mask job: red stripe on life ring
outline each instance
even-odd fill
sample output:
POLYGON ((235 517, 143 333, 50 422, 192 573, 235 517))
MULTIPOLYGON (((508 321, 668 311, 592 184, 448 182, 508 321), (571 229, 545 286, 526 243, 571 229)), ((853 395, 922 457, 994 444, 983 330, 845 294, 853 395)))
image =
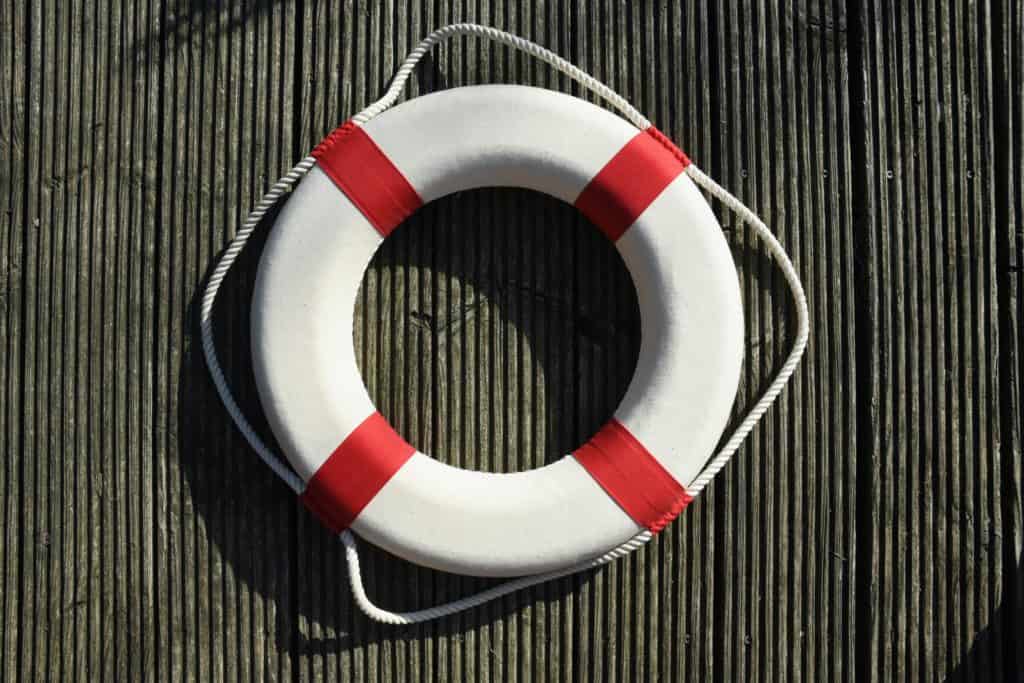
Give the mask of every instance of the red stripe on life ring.
POLYGON ((414 447, 404 441, 378 412, 374 412, 355 429, 335 450, 313 475, 300 497, 303 502, 331 531, 338 533, 350 526, 357 516, 414 453, 414 447))
POLYGON ((658 532, 681 512, 693 499, 686 491, 621 423, 612 418, 586 443, 573 453, 574 457, 621 508, 636 522, 654 533, 658 532))
POLYGON ((652 126, 636 135, 607 163, 581 192, 574 204, 583 214, 613 241, 617 241, 645 210, 684 169, 690 163, 686 155, 658 130, 652 126))
POLYGON ((363 129, 351 122, 347 122, 327 136, 312 152, 321 168, 360 210, 375 228, 386 237, 406 218, 422 206, 421 198, 405 177, 363 129))

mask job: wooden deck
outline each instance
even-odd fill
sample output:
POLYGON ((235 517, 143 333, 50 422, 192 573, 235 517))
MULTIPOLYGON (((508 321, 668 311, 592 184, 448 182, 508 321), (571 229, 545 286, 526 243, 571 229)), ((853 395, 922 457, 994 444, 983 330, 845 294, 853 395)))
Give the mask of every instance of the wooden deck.
MULTIPOLYGON (((588 680, 747 681, 1024 680, 1022 445, 1024 198, 1024 4, 1020 0, 789 2, 404 2, 114 0, 0 0, 0 662, 1 680, 588 680), (559 581, 455 618, 404 630, 371 624, 352 607, 341 548, 245 446, 213 394, 198 345, 197 300, 210 267, 263 189, 338 123, 380 94, 400 57, 428 30, 457 19, 508 27, 568 57, 621 91, 708 170, 765 216, 794 256, 810 296, 813 329, 810 349, 794 381, 732 463, 679 520, 645 549, 602 570, 559 581)), ((484 189, 448 198, 422 210, 382 249, 366 277, 357 332, 364 375, 378 406, 412 442, 450 463, 502 472, 536 466, 578 445, 610 414, 623 390, 639 343, 635 295, 616 255, 570 208, 536 194, 484 189)), ((754 401, 792 338, 792 316, 781 279, 747 230, 722 214, 742 279, 748 341, 738 410, 754 401)), ((435 52, 411 92, 487 82, 531 83, 578 93, 574 86, 509 51, 461 39, 435 52)), ((370 590, 388 608, 413 608, 464 595, 483 583, 419 569, 370 549, 365 568, 370 590)), ((252 251, 217 312, 220 347, 248 411, 258 411, 248 358, 247 298, 259 254, 252 251)))

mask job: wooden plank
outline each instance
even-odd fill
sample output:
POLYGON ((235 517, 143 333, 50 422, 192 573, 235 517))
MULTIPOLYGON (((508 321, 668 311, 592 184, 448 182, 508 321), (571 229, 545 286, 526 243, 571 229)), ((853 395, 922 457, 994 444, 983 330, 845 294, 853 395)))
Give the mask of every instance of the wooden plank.
MULTIPOLYGON (((274 645, 291 639, 290 616, 292 499, 246 451, 224 420, 203 419, 215 402, 195 341, 195 294, 214 253, 269 181, 291 163, 293 44, 294 11, 287 6, 237 5, 215 13, 139 0, 96 13, 88 3, 3 4, 1 135, 3 150, 2 292, 4 357, 2 366, 4 531, 2 678, 81 679, 176 677, 289 677, 290 654, 274 645), (253 547, 278 549, 275 555, 254 554, 253 547)), ((249 328, 238 293, 220 331, 230 340, 249 328)), ((230 354, 232 375, 254 407, 245 354, 230 354)))
MULTIPOLYGON (((846 85, 848 71, 845 8, 839 3, 809 3, 783 7, 770 3, 717 3, 713 8, 717 57, 711 77, 718 83, 713 108, 718 151, 709 169, 766 219, 793 256, 808 293, 812 327, 808 351, 792 383, 715 486, 720 496, 716 511, 716 659, 724 679, 854 680, 853 595, 855 495, 855 363, 853 343, 853 241, 850 133, 851 117, 846 85)), ((792 342, 792 319, 785 284, 751 236, 732 216, 722 216, 733 241, 748 315, 746 370, 737 407, 753 404, 792 342)))
POLYGON ((1019 95, 1024 78, 1024 4, 1012 0, 992 4, 992 52, 994 115, 994 207, 996 214, 996 240, 998 284, 1001 447, 1000 451, 1002 484, 1003 542, 1002 574, 1005 578, 998 614, 990 627, 993 639, 1001 641, 1005 658, 1004 669, 1010 678, 1024 669, 1024 511, 1021 492, 1024 485, 1024 408, 1020 384, 1024 376, 1024 287, 1021 274, 1024 267, 1024 103, 1019 95))
POLYGON ((103 94, 84 107, 89 92, 82 89, 83 54, 96 57, 95 44, 64 40, 59 37, 83 10, 78 6, 50 4, 33 6, 26 40, 32 60, 31 131, 25 187, 29 201, 23 230, 31 282, 24 291, 23 382, 25 396, 22 476, 23 508, 20 548, 32 563, 23 565, 19 596, 23 636, 20 649, 20 673, 41 678, 69 678, 75 675, 138 675, 146 657, 142 643, 130 635, 138 632, 148 596, 139 575, 145 551, 141 525, 127 490, 143 454, 137 421, 142 404, 137 350, 141 344, 139 323, 146 305, 130 287, 141 280, 140 236, 126 235, 121 226, 141 224, 156 190, 143 182, 151 173, 155 157, 138 150, 153 128, 146 121, 150 76, 115 58, 141 19, 134 6, 118 8, 111 18, 118 31, 102 36, 107 49, 94 78, 103 94), (96 277, 86 293, 79 291, 80 273, 91 266, 81 257, 83 237, 89 233, 79 218, 95 210, 90 227, 103 238, 97 274, 124 267, 124 289, 112 278, 96 277), (106 403, 87 416, 85 393, 102 396, 106 403), (83 148, 79 135, 99 129, 100 145, 83 148), (118 379, 102 386, 90 366, 118 379), (92 126, 82 127, 82 116, 94 116, 92 126), (106 457, 110 450, 124 450, 124 457, 106 457), (76 433, 75 426, 92 424, 92 429, 76 433), (79 594, 76 589, 84 585, 93 589, 79 594), (103 313, 93 318, 89 307, 103 313))
MULTIPOLYGON (((982 3, 704 3, 449 2, 112 0, 99 11, 84 1, 0 2, 0 510, 0 679, 666 680, 935 678, 1015 680, 1024 643, 1021 420, 1024 107, 1019 96, 1024 63, 1024 6, 1017 0, 982 3), (381 627, 362 618, 349 597, 342 550, 258 461, 230 425, 208 381, 197 338, 197 302, 208 268, 263 189, 335 125, 380 94, 404 53, 428 30, 455 20, 478 20, 533 38, 615 86, 776 227, 807 284, 814 328, 808 355, 793 384, 718 481, 648 548, 600 571, 564 579, 452 619, 407 629, 381 627)), ((483 189, 426 206, 381 250, 365 277, 355 333, 365 380, 381 410, 418 446, 457 466, 506 472, 540 465, 585 440, 621 397, 638 340, 634 294, 614 251, 565 205, 527 192, 483 189)), ((792 320, 781 279, 746 230, 720 211, 736 256, 747 313, 746 362, 737 410, 753 401, 791 340, 792 320)), ((517 81, 587 96, 575 85, 509 50, 462 38, 435 51, 407 94, 477 83, 517 81)), ((489 583, 423 570, 366 547, 367 586, 387 607, 416 608, 462 596, 489 583)), ((230 280, 216 315, 219 349, 246 411, 259 415, 248 355, 248 302, 259 245, 230 280)))
POLYGON ((28 142, 29 57, 26 45, 28 29, 28 8, 15 0, 0 2, 0 22, 4 37, 0 50, 0 217, 0 338, 3 344, 0 365, 0 451, 4 460, 0 472, 0 491, 2 495, 2 539, 0 553, 0 674, 11 679, 19 673, 25 625, 21 620, 21 587, 25 554, 21 549, 22 510, 24 498, 21 475, 25 461, 22 454, 21 345, 23 280, 25 271, 24 235, 28 212, 26 193, 26 146, 28 142))
MULTIPOLYGON (((201 286, 220 251, 262 192, 292 164, 296 151, 292 135, 295 55, 294 6, 287 3, 242 3, 217 6, 189 3, 165 7, 164 29, 150 35, 144 49, 161 55, 160 182, 166 188, 159 209, 158 278, 154 284, 161 334, 153 351, 158 385, 155 414, 160 421, 154 496, 157 525, 160 636, 164 658, 156 668, 172 679, 287 679, 292 676, 293 552, 294 498, 252 454, 224 416, 207 375, 199 343, 197 319, 201 286)), ((245 411, 259 415, 248 355, 248 302, 256 261, 247 253, 237 272, 224 286, 223 302, 214 313, 219 354, 245 411)))
POLYGON ((1002 541, 1009 530, 1001 497, 1007 487, 1000 461, 1000 391, 996 281, 997 225, 1004 224, 1005 209, 994 202, 996 137, 993 92, 992 49, 993 26, 988 5, 911 3, 900 8, 868 1, 860 12, 867 136, 863 188, 866 211, 865 264, 866 321, 870 345, 862 350, 871 370, 867 397, 873 434, 862 445, 870 486, 865 493, 868 502, 871 542, 860 557, 863 586, 864 679, 923 678, 1010 680, 1020 674, 1005 666, 1003 637, 992 637, 1000 620, 997 611, 1004 584, 1002 541))

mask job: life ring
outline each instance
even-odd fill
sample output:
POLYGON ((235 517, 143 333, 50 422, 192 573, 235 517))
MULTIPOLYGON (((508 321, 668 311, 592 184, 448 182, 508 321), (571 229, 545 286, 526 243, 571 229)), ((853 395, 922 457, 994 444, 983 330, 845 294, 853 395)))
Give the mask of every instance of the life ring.
POLYGON ((261 258, 252 305, 253 359, 260 399, 276 438, 304 485, 302 500, 335 532, 347 528, 396 555, 425 566, 467 575, 515 576, 565 569, 608 552, 644 532, 656 533, 691 501, 686 489, 708 461, 731 413, 742 361, 743 319, 737 273, 715 214, 684 169, 689 159, 654 128, 642 129, 584 100, 546 90, 517 86, 461 87, 416 98, 360 124, 345 123, 314 151, 316 161, 280 213, 261 258), (507 474, 468 471, 444 465, 406 443, 374 408, 357 368, 352 333, 354 307, 363 272, 382 239, 419 206, 449 194, 482 186, 512 186, 541 191, 575 205, 616 244, 636 286, 641 316, 641 346, 635 374, 613 419, 577 451, 537 470, 507 474))

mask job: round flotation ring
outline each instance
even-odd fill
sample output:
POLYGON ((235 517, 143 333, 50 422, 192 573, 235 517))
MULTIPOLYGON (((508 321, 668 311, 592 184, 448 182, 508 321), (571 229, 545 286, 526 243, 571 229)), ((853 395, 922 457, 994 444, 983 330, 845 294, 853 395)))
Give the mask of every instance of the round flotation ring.
POLYGON ((349 528, 386 550, 421 565, 470 575, 513 576, 564 568, 617 547, 644 529, 657 532, 691 500, 685 489, 709 459, 728 419, 738 383, 743 347, 743 319, 737 275, 727 243, 710 207, 684 169, 689 160, 654 127, 641 131, 623 119, 581 99, 546 90, 517 86, 480 86, 453 89, 413 99, 359 126, 349 122, 328 136, 313 154, 318 162, 298 186, 277 219, 262 257, 253 300, 253 357, 261 400, 279 444, 306 485, 301 498, 332 530, 349 528), (445 465, 408 445, 374 408, 357 368, 353 345, 353 312, 363 272, 382 239, 422 204, 456 192, 483 186, 512 186, 544 192, 577 206, 617 246, 636 286, 641 316, 641 347, 634 377, 616 414, 590 441, 555 463, 532 471, 504 474, 467 471, 445 465))
POLYGON ((408 54, 384 95, 335 131, 264 193, 209 276, 200 307, 202 346, 212 380, 231 418, 260 458, 338 535, 345 547, 349 578, 356 604, 373 620, 395 624, 415 623, 453 614, 526 587, 612 561, 642 546, 698 494, 730 459, 785 386, 806 348, 810 318, 800 277, 781 244, 757 215, 695 166, 620 95, 559 56, 518 36, 477 24, 453 24, 434 31, 408 54), (373 408, 356 366, 352 343, 353 306, 364 269, 382 239, 420 205, 452 192, 486 185, 527 187, 570 201, 616 244, 636 285, 642 318, 641 352, 634 377, 616 414, 589 442, 554 464, 527 473, 491 474, 446 467, 409 446, 373 408), (793 345, 768 387, 712 457, 734 397, 742 354, 742 317, 736 274, 718 224, 697 187, 716 198, 763 242, 783 275, 794 299, 796 323, 793 345), (478 36, 513 47, 551 65, 618 110, 623 119, 577 99, 537 89, 507 86, 461 88, 420 98, 392 110, 416 64, 436 44, 457 35, 478 36), (228 386, 214 343, 213 306, 225 276, 267 212, 302 179, 275 224, 262 258, 253 301, 253 354, 261 402, 292 467, 284 463, 252 427, 228 386), (364 591, 354 531, 405 559, 441 569, 476 575, 523 575, 449 603, 410 612, 392 612, 376 606, 364 591))

